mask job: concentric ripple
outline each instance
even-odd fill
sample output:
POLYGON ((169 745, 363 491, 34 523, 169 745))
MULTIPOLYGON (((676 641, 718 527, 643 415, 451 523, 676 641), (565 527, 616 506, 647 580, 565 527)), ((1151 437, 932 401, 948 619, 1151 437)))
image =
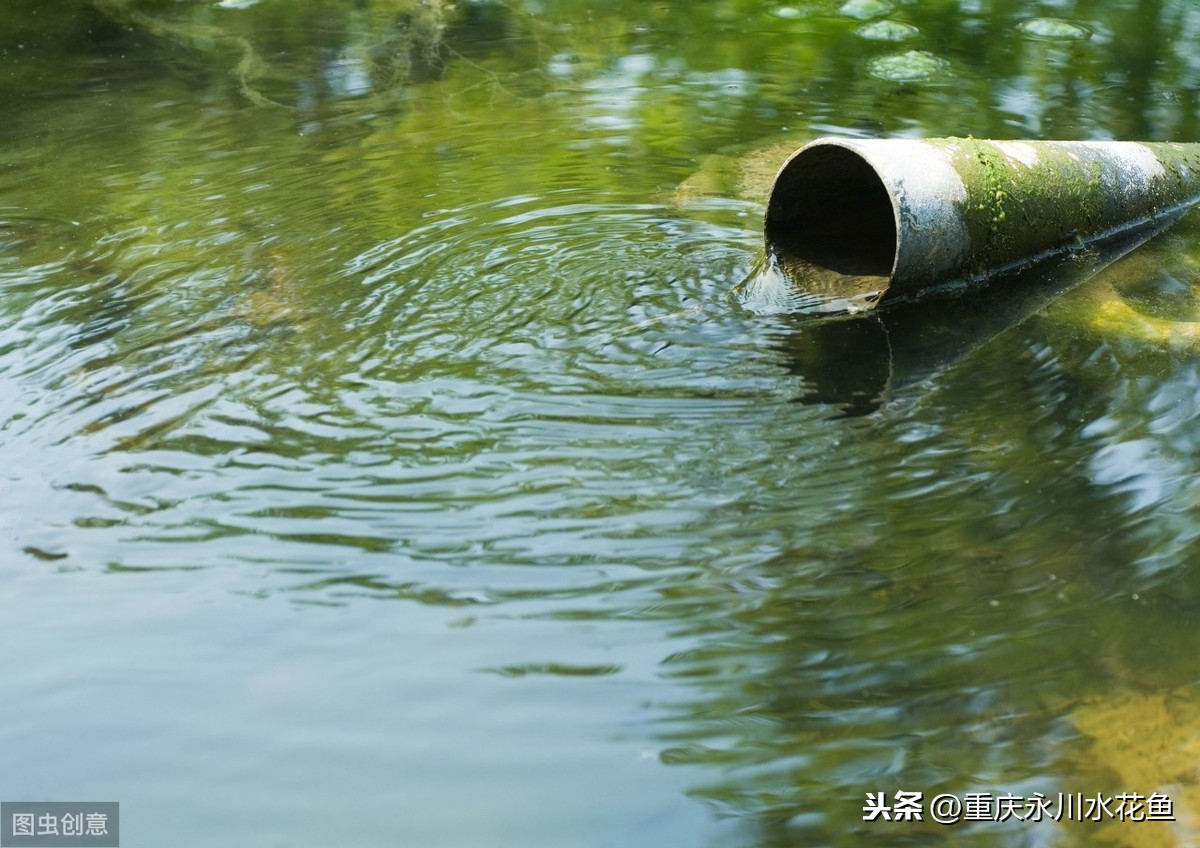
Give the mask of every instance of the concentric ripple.
POLYGON ((839 9, 839 14, 859 20, 868 20, 888 14, 893 8, 892 4, 886 0, 846 0, 839 9))
POLYGON ((911 50, 902 53, 892 54, 873 59, 868 65, 868 71, 874 77, 894 82, 911 82, 926 81, 942 75, 949 68, 949 63, 941 57, 926 51, 911 50))
MULTIPOLYGON (((684 542, 698 513, 678 493, 694 485, 659 461, 662 451, 686 455, 689 430, 751 411, 746 401, 775 379, 725 300, 733 281, 744 275, 756 236, 740 227, 678 218, 667 206, 598 203, 566 191, 542 197, 520 196, 429 213, 420 225, 320 269, 278 241, 223 253, 232 264, 219 269, 146 249, 162 234, 130 231, 102 239, 90 276, 63 267, 47 269, 41 287, 61 291, 32 303, 0 336, 0 375, 10 396, 33 390, 41 398, 8 424, 11 450, 70 443, 98 457, 85 463, 67 452, 50 475, 24 476, 22 498, 41 488, 69 493, 60 519, 88 527, 89 554, 141 569, 266 561, 318 568, 325 578, 362 571, 378 555, 405 560, 410 579, 424 572, 421 564, 473 560, 486 550, 493 564, 569 563, 597 552, 650 566, 684 542)), ((33 524, 20 534, 29 550, 73 561, 80 549, 33 524)), ((481 599, 490 593, 481 586, 453 588, 431 573, 424 592, 481 599)), ((376 592, 395 584, 378 577, 376 592)))
POLYGON ((872 41, 895 42, 903 41, 918 35, 920 31, 917 27, 906 23, 889 19, 870 21, 856 28, 855 33, 862 38, 872 41))
POLYGON ((1091 31, 1081 24, 1057 18, 1045 17, 1036 17, 1023 20, 1017 24, 1017 28, 1023 33, 1036 39, 1065 41, 1076 40, 1085 40, 1091 37, 1091 31))

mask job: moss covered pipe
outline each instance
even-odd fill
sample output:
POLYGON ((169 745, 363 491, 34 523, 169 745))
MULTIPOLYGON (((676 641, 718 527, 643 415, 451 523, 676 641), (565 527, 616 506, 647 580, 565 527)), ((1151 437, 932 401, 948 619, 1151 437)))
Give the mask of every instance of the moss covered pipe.
MULTIPOLYGON (((1200 200, 1200 144, 1052 141, 990 141, 958 138, 915 140, 822 138, 795 151, 774 178, 764 225, 769 256, 783 268, 794 262, 841 279, 869 280, 877 297, 903 298, 955 282, 970 282, 1132 232, 1155 230, 1144 225, 1175 217, 1200 200)), ((807 273, 802 279, 821 279, 807 273)))

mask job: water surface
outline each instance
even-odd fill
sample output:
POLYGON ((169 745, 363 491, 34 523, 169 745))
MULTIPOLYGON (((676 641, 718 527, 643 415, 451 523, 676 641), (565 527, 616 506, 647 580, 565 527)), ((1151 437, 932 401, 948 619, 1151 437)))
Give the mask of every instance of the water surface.
POLYGON ((1166 755, 1194 735, 1198 507, 1197 222, 1189 217, 1170 233, 1017 321, 967 335, 933 309, 886 323, 756 313, 732 294, 760 259, 763 200, 751 150, 795 146, 818 135, 1196 140, 1197 19, 1188 3, 574 2, 121 2, 16 3, 0 9, 0 594, 10 647, 0 710, 0 799, 121 801, 125 845, 747 846, 1188 844, 1188 826, 863 822, 865 792, 1169 792, 1181 814, 1200 799, 1192 776, 1166 755))

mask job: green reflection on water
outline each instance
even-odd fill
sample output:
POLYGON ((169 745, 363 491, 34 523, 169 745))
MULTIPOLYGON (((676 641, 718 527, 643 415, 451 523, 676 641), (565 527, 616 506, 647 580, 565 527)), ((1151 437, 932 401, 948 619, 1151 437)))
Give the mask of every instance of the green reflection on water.
MULTIPOLYGON (((226 843, 323 844, 347 839, 341 810, 354 817, 354 844, 958 844, 962 830, 870 826, 860 819, 865 791, 1153 791, 1105 783, 1128 765, 1080 736, 1129 705, 1128 689, 1188 701, 1195 670, 1196 408, 1193 221, 985 344, 955 344, 949 313, 844 325, 745 313, 729 295, 759 258, 763 187, 789 148, 820 134, 1195 139, 1195 23, 1182 2, 1087 4, 1071 8, 1072 37, 1027 3, 580 3, 138 2, 0 6, 0 426, 0 584, 21 654, 0 740, 10 760, 0 797, 119 797, 146 843, 191 844, 169 826, 241 797, 261 805, 204 827, 226 843), (916 56, 939 73, 873 73, 897 56, 916 56)), ((1031 831, 995 826, 969 832, 977 845, 1018 845, 1031 831)), ((1051 828, 1069 846, 1093 837, 1051 828)))

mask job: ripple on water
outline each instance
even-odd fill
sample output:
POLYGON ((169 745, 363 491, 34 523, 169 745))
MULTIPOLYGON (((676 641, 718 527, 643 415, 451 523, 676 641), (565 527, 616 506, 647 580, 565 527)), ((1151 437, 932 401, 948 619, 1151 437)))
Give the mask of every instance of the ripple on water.
POLYGON ((869 63, 868 70, 871 75, 877 78, 895 82, 915 82, 931 80, 945 73, 949 67, 948 61, 930 52, 912 50, 901 53, 891 54, 876 58, 869 63))
MULTIPOLYGON (((32 306, 0 334, 0 388, 41 397, 9 431, 16 452, 52 438, 99 458, 90 464, 57 461, 51 478, 29 477, 19 496, 34 502, 42 489, 65 503, 53 521, 80 528, 70 545, 55 548, 52 526, 22 529, 21 545, 73 559, 85 525, 89 549, 101 561, 137 568, 269 562, 283 584, 296 584, 288 569, 304 569, 306 592, 416 593, 422 602, 503 597, 504 565, 572 565, 598 558, 650 569, 676 564, 702 524, 705 475, 697 481, 698 445, 755 427, 780 378, 725 297, 758 245, 736 210, 721 211, 728 224, 691 220, 662 205, 594 202, 575 192, 502 199, 432 212, 414 229, 330 259, 275 238, 268 248, 224 252, 226 266, 188 264, 181 246, 148 258, 161 234, 129 232, 105 245, 104 267, 81 285, 68 269, 47 269, 51 284, 29 285, 32 306), (303 277, 294 287, 310 319, 260 324, 241 317, 247 281, 283 275, 276 263, 303 277), (484 558, 495 567, 451 587, 441 565, 484 558), (349 586, 327 581, 370 574, 349 586)), ((711 479, 721 479, 725 461, 758 466, 760 444, 738 441, 738 450, 716 451, 711 479)), ((578 574, 512 571, 513 591, 579 581, 578 574)), ((780 415, 794 409, 781 397, 780 415)))
POLYGON ((1017 24, 1017 29, 1026 35, 1036 39, 1045 40, 1085 40, 1091 37, 1091 31, 1087 28, 1080 24, 1057 18, 1047 17, 1037 17, 1024 20, 1017 24))
POLYGON ((885 15, 893 10, 892 4, 886 0, 847 0, 839 9, 839 15, 865 21, 885 15))
POLYGON ((415 360, 396 355, 401 350, 419 350, 422 374, 474 365, 491 372, 503 362, 535 382, 550 379, 586 387, 592 382, 585 370, 562 366, 564 355, 580 365, 591 362, 600 367, 612 351, 604 352, 598 342, 614 335, 622 339, 645 334, 629 330, 646 320, 671 322, 674 313, 704 303, 718 305, 731 284, 729 263, 746 257, 744 230, 676 218, 664 206, 581 203, 562 196, 548 199, 522 198, 443 211, 424 225, 369 249, 348 263, 347 273, 361 281, 361 293, 343 310, 351 361, 376 363, 369 376, 405 377, 415 360))
POLYGON ((855 32, 858 36, 867 40, 889 42, 900 42, 916 36, 920 32, 918 28, 910 24, 888 19, 884 19, 866 23, 856 28, 855 32))

